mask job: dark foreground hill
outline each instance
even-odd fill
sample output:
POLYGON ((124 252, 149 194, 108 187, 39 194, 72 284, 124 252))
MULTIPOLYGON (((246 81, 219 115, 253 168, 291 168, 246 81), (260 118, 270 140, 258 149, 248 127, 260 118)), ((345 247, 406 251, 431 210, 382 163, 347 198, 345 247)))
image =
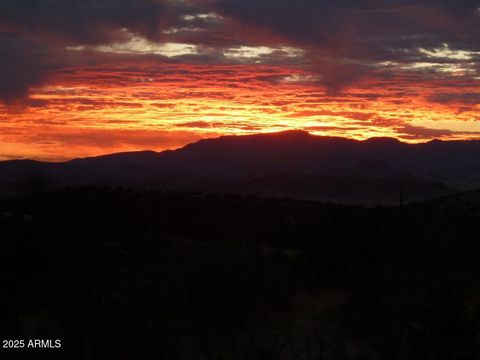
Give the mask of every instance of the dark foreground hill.
POLYGON ((407 201, 423 200, 480 186, 480 141, 454 141, 450 142, 434 141, 424 144, 413 145, 386 138, 371 139, 363 142, 339 138, 320 137, 299 131, 289 131, 284 133, 241 136, 227 136, 216 139, 202 140, 178 150, 158 153, 149 151, 108 155, 94 158, 79 159, 63 163, 44 163, 26 160, 0 162, 0 196, 28 193, 66 186, 91 185, 117 185, 147 189, 249 194, 272 196, 290 196, 294 198, 365 204, 399 204, 399 190, 403 189, 407 201))
POLYGON ((1 350, 14 358, 31 359, 201 359, 353 359, 390 359, 434 360, 478 359, 480 347, 480 245, 478 239, 478 224, 480 220, 480 192, 472 192, 408 206, 367 208, 291 200, 215 194, 211 195, 114 190, 107 188, 79 188, 0 201, 0 304, 2 311, 0 330, 3 339, 61 339, 62 349, 41 351, 1 350))

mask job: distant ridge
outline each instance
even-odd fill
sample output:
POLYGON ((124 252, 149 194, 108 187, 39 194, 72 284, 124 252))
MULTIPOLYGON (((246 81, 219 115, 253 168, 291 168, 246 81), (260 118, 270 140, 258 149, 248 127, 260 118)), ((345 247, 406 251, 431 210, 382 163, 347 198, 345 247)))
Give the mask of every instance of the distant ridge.
POLYGON ((392 138, 373 138, 363 141, 334 137, 315 136, 299 129, 277 133, 259 134, 239 136, 224 136, 213 139, 203 139, 179 149, 160 152, 149 151, 127 152, 72 160, 60 163, 46 163, 29 160, 12 160, 0 162, 0 194, 4 196, 26 193, 52 187, 90 185, 107 185, 188 191, 251 193, 272 196, 288 196, 318 200, 349 202, 395 204, 398 200, 399 187, 404 187, 411 201, 427 199, 461 190, 480 188, 480 141, 442 141, 436 140, 420 144, 408 144, 392 138))

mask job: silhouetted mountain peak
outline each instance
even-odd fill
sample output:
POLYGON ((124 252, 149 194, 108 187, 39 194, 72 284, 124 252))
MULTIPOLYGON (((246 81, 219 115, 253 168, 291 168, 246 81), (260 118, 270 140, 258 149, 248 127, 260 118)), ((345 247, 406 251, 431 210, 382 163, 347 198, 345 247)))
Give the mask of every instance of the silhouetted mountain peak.
POLYGON ((119 162, 123 161, 127 161, 131 160, 138 161, 141 159, 150 159, 158 157, 159 153, 154 151, 148 150, 143 151, 123 152, 98 156, 94 157, 79 158, 69 161, 68 163, 96 162, 99 163, 106 162, 119 161, 119 162))
POLYGON ((223 189, 246 188, 235 184, 259 185, 253 179, 269 179, 262 181, 262 190, 269 187, 300 191, 313 191, 324 194, 328 192, 323 186, 333 175, 337 195, 348 188, 351 194, 355 193, 360 197, 365 197, 367 190, 373 193, 378 189, 397 197, 400 180, 419 193, 418 197, 428 198, 432 188, 436 195, 442 188, 438 186, 440 180, 450 188, 471 189, 480 185, 480 155, 480 142, 470 141, 443 142, 439 141, 420 145, 404 143, 396 139, 386 138, 373 138, 363 141, 334 137, 315 136, 305 131, 294 130, 290 131, 239 136, 224 136, 213 139, 205 139, 176 150, 160 152, 146 151, 119 153, 91 158, 77 159, 64 163, 45 163, 22 160, 17 162, 0 162, 0 185, 40 179, 64 185, 104 184, 202 191, 219 191, 223 189), (271 180, 274 174, 295 174, 275 181, 271 180), (368 181, 375 181, 376 186, 369 186, 368 181))
POLYGON ((285 131, 273 133, 260 134, 262 135, 270 137, 280 138, 287 139, 302 139, 314 137, 315 136, 311 134, 307 131, 301 130, 288 130, 286 131, 285 131))
POLYGON ((364 141, 364 143, 371 144, 373 144, 381 146, 408 146, 408 144, 404 143, 399 140, 395 138, 385 137, 373 137, 364 141))
POLYGON ((229 143, 235 144, 244 143, 259 142, 273 140, 304 140, 310 138, 320 138, 320 137, 312 135, 308 132, 300 130, 290 130, 286 131, 272 133, 263 133, 243 135, 240 136, 236 135, 227 135, 216 138, 202 139, 194 143, 185 146, 185 148, 196 147, 200 146, 217 145, 221 145, 229 143))
POLYGON ((292 154, 298 152, 303 152, 321 147, 327 150, 329 146, 343 145, 357 143, 357 141, 345 138, 320 136, 313 135, 308 132, 299 130, 291 130, 275 133, 269 133, 253 134, 238 136, 234 135, 224 136, 217 138, 203 139, 196 142, 176 151, 178 153, 200 153, 224 157, 241 154, 250 154, 254 157, 261 157, 266 154, 270 153, 281 154, 292 154))

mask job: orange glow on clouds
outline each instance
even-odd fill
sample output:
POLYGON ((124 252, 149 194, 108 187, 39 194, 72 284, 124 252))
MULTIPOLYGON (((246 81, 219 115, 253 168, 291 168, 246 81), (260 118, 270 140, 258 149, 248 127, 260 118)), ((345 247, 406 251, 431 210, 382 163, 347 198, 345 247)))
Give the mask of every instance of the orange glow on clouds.
POLYGON ((83 66, 64 70, 54 75, 54 81, 47 86, 34 89, 29 99, 20 105, 0 105, 0 159, 18 158, 23 157, 55 161, 114 152, 148 149, 161 150, 179 147, 201 138, 223 135, 281 131, 291 129, 303 129, 318 135, 341 136, 359 139, 382 136, 390 136, 413 142, 435 139, 480 138, 480 104, 461 102, 456 97, 442 98, 442 93, 451 93, 449 81, 453 83, 464 82, 460 94, 475 94, 479 87, 478 79, 462 79, 462 74, 454 74, 449 78, 439 80, 432 76, 429 80, 418 83, 415 72, 407 69, 396 75, 395 82, 375 75, 338 94, 329 94, 319 85, 318 76, 299 67, 282 65, 196 65, 153 61, 140 63, 126 61, 112 65, 83 66))

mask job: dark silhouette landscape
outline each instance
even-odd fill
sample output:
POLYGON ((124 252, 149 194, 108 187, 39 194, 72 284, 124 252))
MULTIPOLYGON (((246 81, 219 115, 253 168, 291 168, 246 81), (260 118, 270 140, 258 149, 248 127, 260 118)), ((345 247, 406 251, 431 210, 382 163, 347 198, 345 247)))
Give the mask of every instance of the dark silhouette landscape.
POLYGON ((274 134, 204 140, 175 151, 124 153, 58 163, 44 163, 25 160, 0 162, 0 233, 2 288, 0 303, 2 310, 1 331, 7 339, 62 339, 62 350, 23 351, 24 359, 183 359, 194 360, 355 359, 474 360, 480 353, 480 247, 477 234, 480 217, 480 191, 459 192, 463 188, 476 188, 480 169, 480 143, 472 141, 446 142, 435 141, 411 146, 391 139, 352 140, 316 137, 300 131, 274 134))
POLYGON ((287 196, 299 199, 328 201, 355 204, 373 205, 380 204, 390 205, 399 204, 399 191, 403 189, 405 202, 421 201, 456 192, 480 187, 480 141, 432 141, 421 144, 409 144, 388 138, 375 138, 364 141, 358 141, 340 138, 314 136, 302 131, 289 131, 281 133, 240 136, 228 136, 200 141, 174 151, 155 152, 149 151, 114 154, 92 158, 78 159, 62 163, 45 163, 27 160, 0 161, 0 195, 24 194, 29 192, 68 186, 108 185, 160 190, 242 194, 282 197, 287 196))
POLYGON ((85 187, 43 193, 0 201, 0 232, 2 288, 0 303, 2 310, 1 332, 11 338, 45 338, 62 340, 62 350, 23 351, 25 359, 223 359, 478 359, 480 312, 480 248, 477 234, 480 217, 480 192, 474 191, 401 207, 378 207, 372 208, 250 196, 164 192, 85 187))

